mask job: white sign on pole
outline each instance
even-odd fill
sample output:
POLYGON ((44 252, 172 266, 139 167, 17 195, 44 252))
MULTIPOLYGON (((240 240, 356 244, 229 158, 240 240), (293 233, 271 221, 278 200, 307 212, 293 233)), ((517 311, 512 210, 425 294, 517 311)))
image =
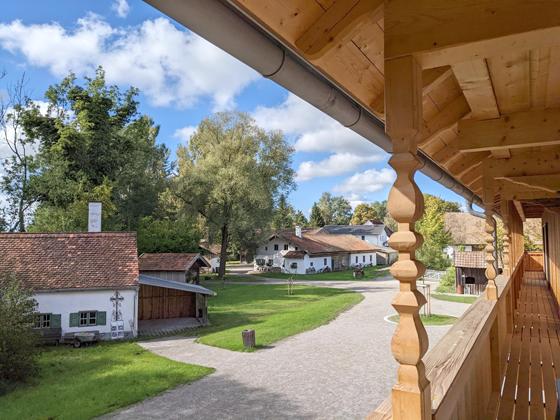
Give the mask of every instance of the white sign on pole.
POLYGON ((102 212, 102 203, 98 202, 89 202, 88 226, 88 232, 101 232, 102 212))

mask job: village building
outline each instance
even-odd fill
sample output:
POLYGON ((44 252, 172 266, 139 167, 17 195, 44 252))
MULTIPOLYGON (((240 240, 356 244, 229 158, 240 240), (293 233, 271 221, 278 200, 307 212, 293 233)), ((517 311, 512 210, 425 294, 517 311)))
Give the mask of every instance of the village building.
POLYGON ((444 228, 450 235, 450 243, 444 251, 452 260, 456 251, 464 252, 477 251, 483 251, 486 244, 485 235, 485 224, 486 222, 484 218, 480 218, 465 212, 448 212, 444 214, 444 228))
POLYGON ((218 272, 219 267, 220 263, 220 256, 221 246, 218 244, 211 244, 204 240, 200 242, 199 247, 202 256, 206 259, 210 266, 210 272, 218 272))
POLYGON ((486 265, 485 257, 486 255, 485 251, 455 251, 453 257, 453 264, 455 268, 456 278, 456 292, 462 294, 479 295, 483 293, 487 284, 487 279, 485 275, 486 265))
POLYGON ((76 333, 93 332, 101 339, 130 338, 138 334, 138 267, 136 235, 132 233, 54 233, 50 234, 0 233, 0 282, 5 281, 8 276, 15 276, 25 287, 30 288, 37 303, 36 328, 44 335, 69 339, 76 333))
POLYGON ((270 236, 266 242, 257 249, 255 261, 255 269, 274 269, 295 274, 306 274, 311 272, 332 271, 342 270, 357 266, 373 266, 377 264, 376 253, 377 247, 352 235, 344 234, 331 235, 327 233, 321 233, 318 229, 304 230, 297 228, 293 230, 287 230, 278 232, 270 236))
POLYGON ((198 284, 200 279, 200 272, 201 268, 210 268, 210 263, 198 253, 144 253, 139 256, 139 268, 140 274, 144 274, 151 277, 154 277, 186 283, 193 283, 198 284))

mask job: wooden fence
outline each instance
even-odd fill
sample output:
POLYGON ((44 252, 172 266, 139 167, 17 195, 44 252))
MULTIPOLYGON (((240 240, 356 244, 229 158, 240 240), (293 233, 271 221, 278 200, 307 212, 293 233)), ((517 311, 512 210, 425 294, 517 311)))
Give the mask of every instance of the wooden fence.
POLYGON ((526 252, 524 256, 525 262, 524 260, 525 271, 544 271, 544 256, 543 252, 526 252))

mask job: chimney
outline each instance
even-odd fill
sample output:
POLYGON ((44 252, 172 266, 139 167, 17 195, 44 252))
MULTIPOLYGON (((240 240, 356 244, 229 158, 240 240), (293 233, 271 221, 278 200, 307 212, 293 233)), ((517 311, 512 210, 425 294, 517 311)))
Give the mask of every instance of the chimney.
POLYGON ((301 226, 295 226, 295 234, 298 238, 302 238, 302 230, 301 226))
POLYGON ((88 232, 101 232, 102 212, 102 203, 98 202, 89 202, 88 223, 88 232))

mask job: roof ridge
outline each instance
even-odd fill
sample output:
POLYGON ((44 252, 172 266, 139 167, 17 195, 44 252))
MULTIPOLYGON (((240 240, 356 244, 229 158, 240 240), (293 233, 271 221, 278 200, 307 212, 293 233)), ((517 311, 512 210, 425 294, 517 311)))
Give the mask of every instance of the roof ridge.
POLYGON ((106 231, 102 232, 0 232, 0 236, 17 238, 34 237, 88 237, 97 236, 101 237, 120 236, 136 236, 138 232, 132 231, 106 231))

